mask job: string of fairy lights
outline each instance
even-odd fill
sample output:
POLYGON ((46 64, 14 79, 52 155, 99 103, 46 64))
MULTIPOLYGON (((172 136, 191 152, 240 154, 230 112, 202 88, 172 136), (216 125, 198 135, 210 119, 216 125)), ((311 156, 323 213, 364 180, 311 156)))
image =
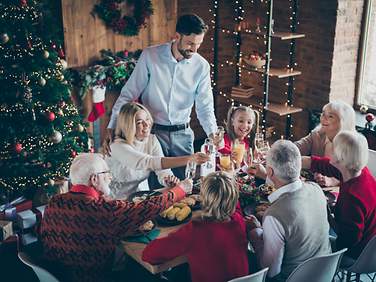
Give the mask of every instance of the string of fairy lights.
MULTIPOLYGON (((263 71, 257 70, 250 70, 242 65, 243 52, 240 47, 241 43, 241 34, 253 35, 258 40, 262 40, 265 46, 265 56, 270 62, 271 50, 271 45, 268 49, 268 44, 271 44, 271 39, 274 35, 274 21, 271 13, 273 8, 270 4, 271 0, 259 0, 259 3, 267 4, 269 8, 266 9, 266 19, 270 16, 270 27, 265 20, 262 25, 260 18, 256 18, 256 26, 252 27, 250 23, 245 18, 245 5, 239 0, 235 1, 234 8, 234 20, 236 24, 235 29, 217 25, 218 17, 218 1, 214 0, 212 7, 209 11, 212 15, 211 25, 214 31, 217 28, 219 32, 236 38, 235 47, 239 49, 237 56, 234 60, 228 59, 222 61, 214 59, 211 64, 212 70, 212 84, 216 90, 216 93, 226 99, 226 102, 232 105, 239 104, 243 104, 231 97, 231 93, 227 93, 225 89, 218 89, 217 82, 214 78, 214 68, 236 67, 237 82, 241 86, 243 74, 251 75, 257 72, 263 72, 264 89, 263 94, 264 98, 257 104, 249 105, 253 109, 261 109, 263 113, 261 117, 261 128, 263 133, 267 131, 266 122, 266 112, 268 111, 269 101, 268 97, 269 91, 269 86, 270 70, 267 64, 263 71)), ((289 19, 290 22, 289 27, 291 32, 295 32, 299 23, 297 20, 297 0, 289 0, 289 8, 290 12, 289 19)), ((286 96, 285 107, 294 107, 292 100, 292 93, 296 90, 294 86, 295 77, 291 75, 285 85, 287 89, 283 92, 286 96)), ((295 59, 295 39, 290 39, 289 61, 286 65, 286 72, 293 72, 298 65, 295 59)), ((291 130, 293 127, 291 114, 287 113, 286 134, 280 136, 284 139, 286 135, 289 139, 293 137, 291 130)), ((247 3, 252 6, 257 0, 251 0, 247 3)), ((213 34, 211 41, 216 41, 213 34)), ((218 69, 217 73, 222 73, 218 69)))

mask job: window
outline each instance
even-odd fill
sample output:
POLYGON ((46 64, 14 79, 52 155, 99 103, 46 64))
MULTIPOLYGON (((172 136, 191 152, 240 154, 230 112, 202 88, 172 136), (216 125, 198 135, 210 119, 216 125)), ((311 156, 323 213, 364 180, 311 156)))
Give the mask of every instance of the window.
POLYGON ((376 1, 370 0, 365 0, 365 11, 362 25, 362 32, 359 56, 359 61, 357 79, 357 104, 361 105, 365 105, 372 109, 376 110, 376 1))

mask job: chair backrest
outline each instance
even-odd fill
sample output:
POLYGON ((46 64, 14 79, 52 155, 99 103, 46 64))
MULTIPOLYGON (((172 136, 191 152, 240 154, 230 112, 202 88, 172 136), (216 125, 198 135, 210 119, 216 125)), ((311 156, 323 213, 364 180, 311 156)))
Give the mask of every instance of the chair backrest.
POLYGON ((369 158, 367 166, 370 171, 373 175, 375 178, 376 176, 376 151, 369 149, 369 158))
POLYGON ((59 282, 53 275, 46 270, 39 266, 35 264, 35 263, 27 254, 20 252, 18 254, 19 259, 26 265, 32 268, 34 272, 37 276, 40 282, 59 282))
POLYGON ((286 282, 297 282, 306 281, 325 282, 332 281, 333 278, 338 268, 340 260, 343 254, 348 249, 344 249, 339 251, 328 255, 315 257, 307 260, 300 264, 296 268, 289 276, 286 282), (312 280, 309 280, 311 276, 312 280))
POLYGON ((265 268, 253 274, 237 278, 233 279, 227 282, 264 282, 266 278, 267 272, 269 268, 265 268))
POLYGON ((376 272, 376 236, 374 236, 367 244, 354 264, 350 266, 350 267, 346 269, 348 270, 355 273, 372 273, 376 272))

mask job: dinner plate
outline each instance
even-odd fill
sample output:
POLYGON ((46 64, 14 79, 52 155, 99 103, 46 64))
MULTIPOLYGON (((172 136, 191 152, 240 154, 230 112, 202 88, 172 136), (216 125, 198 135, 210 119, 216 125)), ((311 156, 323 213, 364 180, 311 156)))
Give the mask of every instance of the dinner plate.
POLYGON ((187 222, 191 220, 192 216, 192 211, 183 221, 179 221, 175 219, 174 220, 170 220, 167 218, 161 217, 159 214, 156 218, 157 223, 162 226, 174 226, 182 224, 187 222))
POLYGON ((137 191, 128 196, 128 200, 131 201, 133 201, 134 198, 138 197, 142 197, 146 198, 144 200, 152 196, 157 196, 162 194, 161 192, 157 191, 137 191))

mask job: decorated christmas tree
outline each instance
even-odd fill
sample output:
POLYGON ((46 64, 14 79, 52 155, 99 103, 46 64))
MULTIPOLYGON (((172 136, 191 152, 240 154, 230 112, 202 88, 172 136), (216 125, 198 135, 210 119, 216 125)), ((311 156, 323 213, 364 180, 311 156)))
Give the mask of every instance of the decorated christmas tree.
POLYGON ((42 36, 43 32, 43 15, 40 10, 39 1, 33 0, 1 0, 0 5, 0 151, 0 201, 4 202, 20 195, 31 196, 38 189, 43 189, 52 192, 55 180, 61 177, 67 176, 70 164, 77 153, 88 150, 88 139, 81 117, 70 96, 70 85, 66 78, 66 63, 63 58, 64 54, 53 42, 43 42, 42 36))

